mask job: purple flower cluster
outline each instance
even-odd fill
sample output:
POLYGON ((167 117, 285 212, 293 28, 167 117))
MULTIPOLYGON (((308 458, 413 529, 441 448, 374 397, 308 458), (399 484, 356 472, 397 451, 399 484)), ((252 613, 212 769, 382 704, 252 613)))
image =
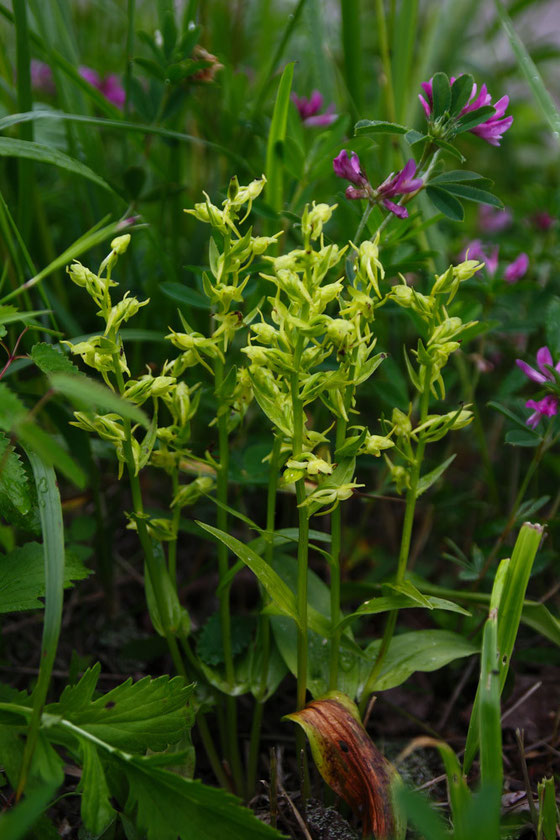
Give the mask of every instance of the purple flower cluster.
POLYGON ((319 113, 323 106, 324 99, 322 95, 318 90, 314 90, 309 98, 303 97, 298 97, 294 92, 292 99, 299 113, 303 123, 307 126, 317 126, 324 127, 330 125, 336 120, 338 116, 334 111, 334 105, 330 104, 323 114, 319 113))
POLYGON ((349 159, 347 150, 342 150, 333 161, 333 168, 336 175, 351 182, 345 193, 347 198, 352 199, 366 198, 372 202, 379 202, 388 210, 401 219, 408 217, 408 212, 406 208, 389 200, 397 196, 416 192, 423 187, 423 179, 414 177, 416 172, 416 162, 411 158, 402 170, 396 173, 391 173, 377 189, 373 189, 365 173, 361 167, 358 155, 353 151, 349 159))
MULTIPOLYGON (((513 121, 513 116, 504 117, 509 101, 509 96, 504 96, 494 104, 487 90, 486 84, 483 84, 477 96, 477 84, 474 82, 468 102, 461 110, 459 117, 483 107, 491 105, 495 109, 495 113, 482 123, 470 129, 470 132, 482 138, 492 145, 499 146, 503 133, 509 129, 513 121)), ((432 118, 433 108, 432 78, 427 82, 420 83, 427 98, 420 95, 418 96, 428 120, 432 118)), ((456 82, 456 77, 450 77, 451 86, 456 82)))
MULTIPOLYGON (((118 77, 114 74, 109 74, 102 78, 96 70, 85 66, 79 66, 79 73, 87 82, 99 90, 105 98, 119 108, 124 106, 126 96, 124 89, 118 77)), ((52 71, 49 65, 41 61, 31 60, 31 79, 33 87, 37 90, 50 95, 54 94, 56 90, 52 71)))
MULTIPOLYGON (((551 382, 556 382, 555 377, 550 368, 560 373, 560 360, 554 367, 551 353, 547 345, 539 349, 536 355, 536 359, 538 370, 528 364, 521 359, 517 359, 516 363, 529 379, 542 385, 551 382)), ((533 409, 533 414, 528 418, 527 423, 531 428, 535 428, 543 417, 551 417, 558 414, 558 408, 559 404, 558 397, 551 395, 547 395, 539 401, 529 400, 525 404, 527 408, 533 409)))
MULTIPOLYGON (((493 247, 491 251, 487 252, 486 247, 478 238, 467 244, 461 253, 461 259, 474 259, 484 261, 487 273, 493 278, 497 270, 499 250, 498 246, 493 247)), ((506 283, 513 284, 526 274, 529 266, 529 259, 527 254, 522 251, 513 262, 506 266, 504 273, 504 279, 506 283)))

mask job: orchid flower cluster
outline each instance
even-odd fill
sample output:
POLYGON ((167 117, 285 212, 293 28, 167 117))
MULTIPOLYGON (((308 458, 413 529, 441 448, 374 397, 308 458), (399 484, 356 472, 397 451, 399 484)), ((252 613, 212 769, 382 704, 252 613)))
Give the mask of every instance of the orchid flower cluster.
MULTIPOLYGON (((138 427, 131 428, 126 418, 114 412, 103 414, 79 411, 75 413, 74 425, 109 442, 114 446, 119 464, 119 478, 132 457, 135 476, 148 464, 162 468, 171 473, 178 473, 181 459, 189 456, 190 424, 198 408, 199 396, 196 385, 191 388, 178 379, 185 366, 184 356, 164 363, 158 376, 148 368, 147 373, 131 378, 120 328, 144 306, 148 305, 149 300, 141 301, 127 293, 118 303, 112 303, 110 289, 119 285, 112 278, 112 271, 119 257, 125 253, 130 241, 130 234, 124 234, 111 241, 111 251, 95 274, 76 260, 68 269, 69 276, 75 284, 84 288, 99 308, 98 314, 105 322, 104 332, 77 343, 65 342, 72 354, 80 356, 85 363, 99 372, 110 389, 115 391, 123 398, 140 407, 151 400, 153 412, 153 424, 141 440, 137 437, 138 427), (166 407, 170 422, 166 425, 157 425, 161 416, 160 403, 166 407)), ((199 477, 176 493, 171 505, 193 504, 214 483, 206 477, 199 477)), ((159 539, 174 540, 177 536, 168 519, 147 520, 148 530, 159 539)))
MULTIPOLYGON (((250 362, 249 372, 256 400, 284 441, 288 456, 283 479, 285 483, 297 482, 304 478, 318 481, 318 485, 299 503, 314 511, 328 505, 330 510, 342 500, 349 498, 358 484, 348 475, 341 481, 330 458, 326 433, 310 429, 304 421, 303 408, 320 398, 333 417, 347 419, 353 403, 353 395, 347 403, 344 394, 369 378, 386 356, 382 353, 374 353, 376 342, 372 329, 375 309, 383 300, 378 284, 383 272, 376 243, 366 242, 356 249, 356 275, 345 296, 344 277, 331 278, 348 249, 325 243, 323 231, 337 205, 314 204, 305 208, 301 227, 304 246, 279 257, 268 258, 272 271, 261 275, 275 287, 274 295, 268 298, 270 313, 267 321, 261 313, 261 321, 252 325, 250 342, 244 351, 250 362), (321 369, 329 361, 329 370, 321 369)), ((379 437, 374 454, 393 445, 389 436, 379 437)), ((364 449, 373 451, 371 435, 364 436, 364 449)))

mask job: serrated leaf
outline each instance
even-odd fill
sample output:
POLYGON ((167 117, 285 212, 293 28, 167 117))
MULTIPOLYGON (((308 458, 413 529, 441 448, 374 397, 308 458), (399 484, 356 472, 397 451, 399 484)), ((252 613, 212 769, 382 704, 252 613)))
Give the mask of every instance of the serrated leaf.
POLYGON ((447 191, 439 187, 428 186, 426 190, 428 196, 436 208, 448 218, 454 221, 462 221, 464 217, 464 213, 461 203, 447 191))
MULTIPOLYGON (((15 549, 7 555, 0 555, 0 614, 10 612, 43 608, 44 604, 39 599, 45 595, 45 580, 43 546, 36 542, 29 542, 15 549)), ((90 570, 86 569, 79 559, 69 554, 66 559, 64 571, 64 587, 69 587, 75 581, 84 579, 90 574, 90 570)))
POLYGON ((87 482, 86 475, 64 448, 54 438, 33 422, 17 419, 19 421, 14 424, 13 429, 19 440, 38 455, 48 465, 54 467, 80 488, 85 487, 87 482))
POLYGON ((257 819, 249 809, 241 807, 237 798, 221 790, 204 785, 197 781, 189 781, 168 771, 152 767, 148 769, 138 758, 125 763, 121 762, 129 783, 129 797, 125 811, 129 814, 135 813, 135 823, 146 833, 148 840, 177 840, 177 835, 183 840, 213 840, 217 837, 225 836, 230 840, 279 840, 282 836, 274 829, 257 819))
POLYGON ((11 391, 5 383, 0 382, 0 429, 7 431, 11 430, 15 420, 24 416, 27 412, 26 408, 22 401, 11 391))
POLYGON ((111 794, 97 749, 89 741, 82 740, 80 744, 82 763, 82 776, 78 788, 81 793, 81 816, 87 830, 96 835, 100 835, 114 818, 116 813, 110 802, 111 794))
POLYGON ((55 373, 64 373, 83 376, 81 372, 63 352, 55 348, 52 344, 47 344, 42 342, 34 345, 31 350, 31 357, 36 366, 44 373, 48 374, 55 373))
POLYGON ((98 676, 99 666, 94 669, 88 669, 77 685, 66 688, 58 703, 49 705, 45 711, 53 715, 59 715, 86 732, 118 749, 134 752, 144 753, 147 749, 158 751, 179 740, 192 722, 192 714, 187 704, 192 692, 192 686, 185 685, 183 678, 163 676, 153 679, 147 676, 134 684, 130 678, 92 703, 93 675, 98 676))
POLYGON ((54 373, 49 377, 53 388, 61 393, 81 408, 85 407, 99 409, 103 411, 113 412, 143 426, 147 429, 149 428, 149 420, 145 413, 139 407, 128 401, 123 399, 108 388, 100 383, 85 377, 78 377, 64 373, 54 373))
POLYGON ((3 497, 1 507, 12 506, 22 515, 26 515, 31 508, 31 498, 28 477, 19 455, 10 444, 6 436, 0 433, 0 497, 3 497))

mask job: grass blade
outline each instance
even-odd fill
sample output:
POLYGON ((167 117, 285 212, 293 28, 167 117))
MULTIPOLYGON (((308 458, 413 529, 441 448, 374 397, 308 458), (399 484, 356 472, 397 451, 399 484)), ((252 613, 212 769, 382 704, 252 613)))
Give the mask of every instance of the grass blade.
MULTIPOLYGON (((543 527, 537 524, 525 523, 522 527, 517 539, 509 564, 501 563, 497 574, 490 606, 498 609, 499 691, 501 695, 507 674, 521 618, 526 591, 533 563, 542 537, 543 527)), ((479 746, 479 721, 481 694, 480 683, 471 715, 464 756, 463 772, 467 773, 471 766, 479 746)))
POLYGON ((552 129, 555 139, 560 143, 560 113, 546 87, 539 71, 529 54, 524 44, 515 31, 510 17, 502 1, 495 0, 496 9, 503 28, 507 36, 518 63, 520 69, 545 117, 552 129))
POLYGON ((418 17, 418 0, 401 0, 395 19, 393 35, 392 68, 395 105, 395 113, 397 122, 405 121, 406 106, 409 96, 409 88, 410 74, 414 50, 418 17))
POLYGON ((344 70, 346 85, 352 108, 354 118, 358 118, 362 112, 364 104, 363 89, 363 77, 361 36, 362 26, 360 19, 360 0, 341 0, 342 36, 342 42, 344 58, 344 70))
POLYGON ((28 141, 5 137, 0 137, 0 156, 15 157, 19 159, 32 160, 42 163, 51 164, 77 175, 81 175, 104 189, 114 193, 113 188, 90 168, 81 162, 50 146, 46 146, 32 141, 28 141))
POLYGON ((267 203, 279 214, 283 208, 283 189, 284 175, 283 156, 286 133, 288 111, 294 68, 294 63, 289 63, 284 70, 279 85, 268 137, 266 161, 266 176, 267 180, 266 189, 267 203))
MULTIPOLYGON (((14 0, 13 6, 16 35, 16 63, 17 101, 18 109, 22 111, 32 111, 32 96, 30 66, 31 62, 26 7, 26 0, 14 0)), ((26 239, 29 235, 31 226, 33 183, 33 166, 27 159, 19 159, 18 164, 18 226, 26 239)), ((21 125, 19 132, 22 141, 33 141, 33 125, 21 125)))
POLYGON ((45 704, 61 628, 64 584, 64 533, 61 502, 54 469, 46 465, 32 450, 25 450, 33 471, 37 492, 42 531, 45 568, 45 607, 39 676, 33 695, 33 709, 23 756, 16 797, 19 799, 25 787, 40 727, 42 711, 45 704))
POLYGON ((480 756, 481 778, 482 784, 490 785, 501 795, 503 780, 502 743, 500 703, 500 692, 498 660, 498 610, 492 607, 484 629, 481 661, 480 684, 480 708, 479 719, 480 756))

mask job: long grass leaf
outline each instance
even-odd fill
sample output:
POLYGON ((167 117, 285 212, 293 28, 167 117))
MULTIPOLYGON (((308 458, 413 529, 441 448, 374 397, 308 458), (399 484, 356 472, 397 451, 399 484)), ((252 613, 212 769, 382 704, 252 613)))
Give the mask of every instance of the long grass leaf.
POLYGON ((481 660, 480 683, 480 702, 479 725, 481 782, 490 785, 501 795, 503 780, 502 745, 500 702, 500 692, 498 660, 498 612, 497 608, 492 608, 484 628, 481 660))
POLYGON ((405 120, 406 104, 411 97, 409 87, 411 66, 414 54, 416 33, 418 18, 418 0, 401 0, 395 19, 393 34, 392 67, 396 118, 398 123, 405 120))
POLYGON ((25 788, 38 736, 43 708, 45 704, 60 633, 62 617, 64 582, 64 533, 61 502, 54 469, 46 464, 31 450, 26 450, 33 472, 37 493, 42 532, 45 569, 45 606, 39 675, 33 695, 33 709, 23 756, 17 791, 18 799, 25 788))
MULTIPOLYGON (((16 69, 17 101, 18 109, 22 111, 32 111, 32 95, 30 67, 31 63, 26 5, 26 0, 14 0, 13 5, 16 34, 16 69)), ((33 165, 26 159, 19 159, 18 164, 18 225, 26 239, 30 234, 33 202, 32 198, 33 190, 33 165)), ((28 141, 33 141, 33 125, 22 125, 19 132, 21 140, 28 141)))
POLYGON ((283 160, 288 111, 294 68, 294 64, 290 63, 285 67, 279 84, 267 143, 266 166, 266 176, 267 180, 266 189, 267 203, 279 214, 283 208, 283 195, 284 167, 283 160))
POLYGON ((82 176, 104 189, 114 193, 114 189, 90 168, 79 161, 52 147, 31 141, 27 141, 4 137, 0 137, 0 156, 31 160, 56 166, 73 174, 82 176))
POLYGON ((270 60, 263 75, 263 79, 258 88, 258 92, 255 98, 255 102, 252 113, 252 119, 258 114, 268 90, 269 85, 280 62, 291 37, 295 29, 305 5, 306 0, 299 0, 293 12, 289 16, 288 23, 283 33, 276 50, 270 60))
POLYGON ((545 85, 537 67, 528 52, 524 44, 514 29, 510 16, 501 0, 495 0, 496 9, 503 28, 507 36, 518 63, 520 69, 545 117, 552 129, 555 139, 560 143, 560 113, 545 85))
POLYGON ((362 112, 364 103, 363 90, 363 82, 362 31, 362 24, 360 18, 360 0, 341 0, 340 4, 341 10, 342 28, 341 32, 344 61, 344 72, 346 85, 352 104, 353 115, 356 119, 362 112))

